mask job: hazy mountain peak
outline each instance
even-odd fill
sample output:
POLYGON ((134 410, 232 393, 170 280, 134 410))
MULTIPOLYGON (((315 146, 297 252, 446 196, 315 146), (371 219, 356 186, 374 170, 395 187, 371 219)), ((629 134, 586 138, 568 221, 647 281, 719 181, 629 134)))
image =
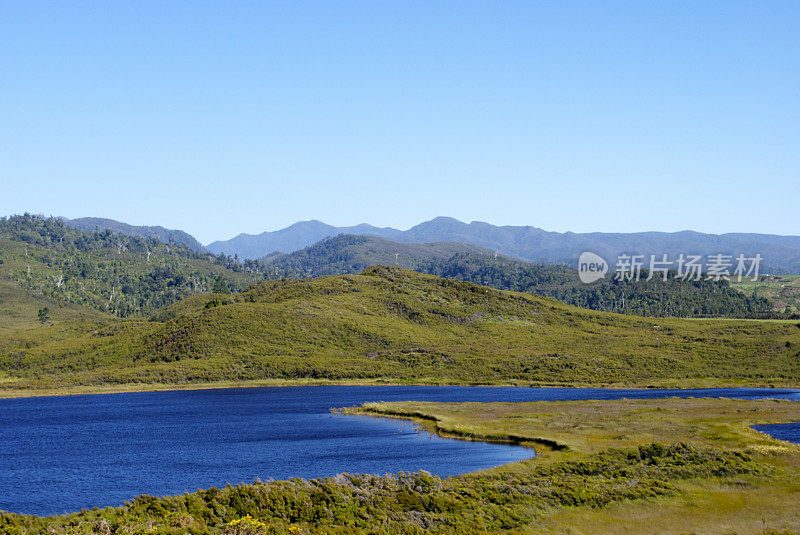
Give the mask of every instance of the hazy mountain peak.
POLYGON ((277 231, 263 233, 257 236, 240 235, 231 240, 214 242, 207 247, 215 253, 237 254, 242 258, 260 258, 275 251, 290 253, 311 245, 325 238, 342 234, 371 235, 402 243, 458 242, 483 247, 521 260, 550 263, 574 263, 582 252, 590 251, 605 257, 612 265, 619 254, 666 255, 674 259, 680 254, 744 254, 750 256, 761 254, 764 259, 763 272, 800 272, 800 237, 737 233, 718 235, 686 230, 679 232, 601 233, 550 232, 531 226, 496 226, 486 222, 474 221, 468 224, 451 217, 439 216, 403 231, 388 227, 380 228, 364 223, 349 227, 336 227, 317 220, 303 221, 277 231))
POLYGON ((148 238, 154 238, 164 243, 174 242, 181 243, 198 252, 205 252, 206 250, 194 237, 182 230, 170 229, 160 226, 137 226, 107 218, 85 217, 71 219, 60 217, 64 224, 71 228, 84 231, 102 231, 107 229, 120 234, 148 238))

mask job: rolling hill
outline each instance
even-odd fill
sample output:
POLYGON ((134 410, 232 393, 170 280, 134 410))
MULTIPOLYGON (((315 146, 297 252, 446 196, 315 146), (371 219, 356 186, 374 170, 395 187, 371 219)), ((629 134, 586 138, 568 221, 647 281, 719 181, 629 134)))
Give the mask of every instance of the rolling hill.
POLYGON ((800 275, 792 275, 780 276, 771 275, 767 276, 761 276, 757 281, 747 280, 731 284, 733 288, 747 295, 762 297, 773 303, 776 310, 780 312, 795 314, 800 314, 800 275))
POLYGON ((523 291, 557 299, 568 304, 597 310, 657 317, 671 316, 686 317, 714 316, 765 317, 772 314, 773 305, 769 300, 733 290, 727 281, 681 281, 672 276, 666 281, 658 279, 646 281, 647 271, 640 281, 613 280, 612 276, 590 285, 581 283, 576 270, 567 266, 528 263, 495 253, 490 250, 459 243, 402 244, 371 236, 339 235, 287 255, 275 254, 263 259, 265 275, 271 278, 288 277, 309 277, 358 273, 373 265, 395 265, 421 272, 489 286, 503 290, 523 291))
POLYGON ((123 320, 80 334, 58 337, 46 334, 48 329, 60 330, 58 323, 29 331, 26 344, 0 354, 1 387, 5 392, 32 389, 114 385, 124 389, 138 389, 144 384, 184 385, 255 380, 316 380, 472 384, 625 385, 800 385, 800 329, 796 323, 719 320, 659 320, 657 330, 652 320, 580 309, 543 297, 494 289, 397 268, 373 267, 358 275, 264 281, 237 295, 195 294, 168 307, 159 321, 123 320))

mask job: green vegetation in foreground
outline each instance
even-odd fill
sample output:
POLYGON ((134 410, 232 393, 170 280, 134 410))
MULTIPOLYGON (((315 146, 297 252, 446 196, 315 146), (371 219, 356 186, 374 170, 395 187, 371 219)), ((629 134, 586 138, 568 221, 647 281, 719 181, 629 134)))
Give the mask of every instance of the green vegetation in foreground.
POLYGON ((739 283, 732 283, 731 287, 743 294, 756 298, 764 298, 770 300, 774 305, 775 310, 790 315, 800 315, 800 275, 766 275, 760 277, 758 281, 745 280, 739 283))
POLYGON ((80 386, 129 385, 132 390, 151 383, 182 385, 223 381, 285 380, 308 379, 344 381, 378 380, 397 383, 684 386, 705 384, 794 386, 800 384, 800 330, 797 322, 778 322, 660 319, 656 322, 643 318, 578 309, 550 299, 523 293, 506 292, 397 268, 374 267, 359 275, 262 282, 237 295, 197 294, 162 310, 150 321, 134 319, 112 322, 76 334, 70 321, 35 327, 0 338, 0 386, 3 390, 68 388, 80 386))
POLYGON ((752 401, 672 398, 661 400, 465 404, 407 403, 368 404, 345 412, 411 418, 445 435, 538 444, 541 457, 443 480, 423 472, 394 476, 348 475, 309 481, 298 479, 215 488, 181 496, 159 498, 141 495, 122 507, 101 509, 45 518, 0 513, 0 531, 11 534, 161 533, 166 534, 368 533, 473 533, 496 532, 531 533, 792 533, 800 531, 800 447, 770 438, 749 428, 752 424, 800 420, 800 403, 770 400, 752 401))

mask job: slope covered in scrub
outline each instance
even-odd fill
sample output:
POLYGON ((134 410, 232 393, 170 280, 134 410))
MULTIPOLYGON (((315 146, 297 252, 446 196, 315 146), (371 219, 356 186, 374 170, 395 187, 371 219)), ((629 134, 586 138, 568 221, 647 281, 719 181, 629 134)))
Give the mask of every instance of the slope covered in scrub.
POLYGON ((289 279, 261 282, 236 295, 204 294, 177 303, 152 318, 159 321, 129 320, 116 322, 80 335, 35 343, 3 353, 0 358, 6 388, 47 388, 82 385, 161 383, 182 384, 271 379, 358 380, 427 383, 482 384, 701 385, 710 378, 717 384, 796 385, 800 382, 800 330, 796 322, 776 322, 662 319, 656 329, 652 319, 585 310, 531 294, 504 291, 401 269, 376 266, 358 274, 303 280, 289 279))

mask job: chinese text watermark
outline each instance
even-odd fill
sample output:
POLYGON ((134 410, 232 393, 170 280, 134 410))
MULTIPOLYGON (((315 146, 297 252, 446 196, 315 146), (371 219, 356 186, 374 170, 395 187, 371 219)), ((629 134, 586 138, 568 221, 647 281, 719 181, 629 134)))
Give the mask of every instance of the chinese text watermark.
MULTIPOLYGON (((738 283, 747 278, 754 281, 758 280, 760 264, 763 258, 760 254, 750 257, 743 254, 729 255, 719 253, 705 256, 681 254, 672 261, 667 254, 655 255, 618 255, 616 269, 613 278, 619 281, 638 281, 643 279, 642 270, 647 271, 644 280, 648 281, 657 278, 667 281, 671 272, 676 279, 684 281, 694 281, 707 280, 718 281, 735 279, 738 283)), ((585 252, 580 255, 578 265, 579 279, 585 283, 592 283, 604 277, 609 270, 609 265, 603 258, 593 252, 585 252)))

